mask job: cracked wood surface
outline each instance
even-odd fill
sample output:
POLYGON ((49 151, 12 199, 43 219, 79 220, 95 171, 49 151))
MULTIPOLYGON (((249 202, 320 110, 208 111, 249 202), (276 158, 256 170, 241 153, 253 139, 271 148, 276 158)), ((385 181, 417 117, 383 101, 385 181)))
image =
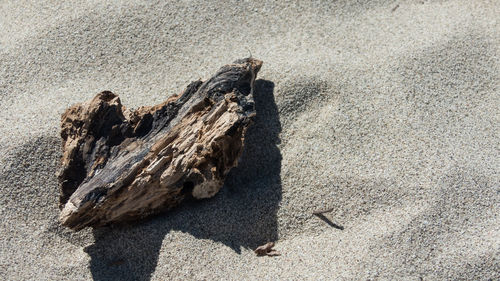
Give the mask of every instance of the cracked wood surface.
POLYGON ((101 92, 90 101, 72 106, 63 114, 61 124, 61 136, 63 140, 62 167, 59 174, 61 219, 62 224, 76 230, 89 226, 98 226, 116 222, 138 219, 170 209, 188 198, 202 199, 214 196, 222 186, 226 175, 237 163, 242 151, 245 133, 255 113, 253 98, 253 83, 262 63, 259 59, 247 58, 222 67, 214 76, 204 82, 199 80, 191 83, 182 94, 172 96, 159 105, 140 108, 132 112, 122 105, 118 96, 108 91, 101 92))

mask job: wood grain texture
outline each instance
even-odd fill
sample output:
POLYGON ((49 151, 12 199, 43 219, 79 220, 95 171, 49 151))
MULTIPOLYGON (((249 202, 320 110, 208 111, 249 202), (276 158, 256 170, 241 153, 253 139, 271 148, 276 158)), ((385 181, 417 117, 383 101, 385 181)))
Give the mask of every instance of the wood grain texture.
POLYGON ((62 224, 76 230, 89 226, 98 226, 116 222, 136 219, 171 209, 187 198, 201 199, 214 196, 222 186, 226 175, 237 163, 243 148, 245 133, 255 113, 253 98, 253 84, 263 61, 247 57, 224 66, 212 77, 204 82, 199 80, 191 83, 182 94, 173 96, 157 106, 142 107, 134 111, 128 110, 122 105, 118 96, 108 91, 101 92, 90 101, 72 106, 63 114, 61 124, 61 136, 63 140, 62 167, 59 174, 61 219, 62 224))

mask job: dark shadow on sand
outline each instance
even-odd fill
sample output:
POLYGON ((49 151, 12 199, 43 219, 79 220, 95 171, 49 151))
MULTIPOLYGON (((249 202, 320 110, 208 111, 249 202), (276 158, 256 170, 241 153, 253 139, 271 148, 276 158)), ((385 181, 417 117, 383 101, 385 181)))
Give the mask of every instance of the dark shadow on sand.
POLYGON ((186 232, 197 238, 221 242, 240 254, 242 247, 253 249, 266 242, 278 240, 276 215, 282 192, 280 174, 282 157, 277 145, 280 141, 279 136, 281 125, 274 97, 274 83, 264 80, 256 80, 254 98, 257 113, 254 124, 249 128, 245 141, 245 146, 239 165, 230 172, 222 189, 214 198, 185 204, 168 213, 128 226, 113 226, 94 229, 95 243, 84 250, 91 256, 90 267, 94 280, 149 280, 157 265, 159 252, 165 236, 172 230, 186 232))
POLYGON ((331 221, 331 220, 322 214, 316 214, 316 216, 330 226, 339 230, 344 230, 344 227, 331 221))

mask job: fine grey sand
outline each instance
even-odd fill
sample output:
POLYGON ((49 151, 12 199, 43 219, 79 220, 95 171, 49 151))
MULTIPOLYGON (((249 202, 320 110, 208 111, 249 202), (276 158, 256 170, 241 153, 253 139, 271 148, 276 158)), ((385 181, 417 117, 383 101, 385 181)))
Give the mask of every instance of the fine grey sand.
POLYGON ((301 280, 496 280, 500 279, 500 1, 369 1, 281 1, 277 3, 259 3, 255 1, 184 1, 166 4, 162 1, 91 1, 0 1, 0 280, 301 280), (184 205, 170 212, 138 223, 73 232, 58 225, 58 190, 56 174, 61 154, 59 131, 60 114, 71 104, 87 100, 103 89, 116 92, 127 107, 156 104, 183 90, 190 81, 208 77, 221 66, 250 54, 264 61, 256 87, 257 121, 249 132, 240 166, 232 171, 222 191, 212 199, 184 205), (275 241, 279 257, 256 257, 252 249, 269 241, 275 241), (315 210, 333 208, 326 216, 338 227, 333 227, 311 214, 315 210))

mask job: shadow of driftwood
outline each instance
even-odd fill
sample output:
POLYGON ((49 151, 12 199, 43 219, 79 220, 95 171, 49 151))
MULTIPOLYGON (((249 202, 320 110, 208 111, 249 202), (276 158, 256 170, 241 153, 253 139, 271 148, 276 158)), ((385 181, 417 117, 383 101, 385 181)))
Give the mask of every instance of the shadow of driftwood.
POLYGON ((157 264, 159 252, 165 236, 172 230, 186 232, 198 238, 207 239, 223 243, 240 253, 241 248, 254 248, 263 243, 277 239, 277 223, 276 214, 281 197, 281 155, 278 148, 281 125, 273 93, 274 83, 264 80, 256 80, 254 97, 257 114, 254 125, 247 132, 244 151, 239 166, 231 171, 222 190, 212 199, 184 204, 171 212, 131 226, 116 226, 94 229, 95 243, 84 250, 91 256, 90 269, 95 280, 149 280, 157 264))

